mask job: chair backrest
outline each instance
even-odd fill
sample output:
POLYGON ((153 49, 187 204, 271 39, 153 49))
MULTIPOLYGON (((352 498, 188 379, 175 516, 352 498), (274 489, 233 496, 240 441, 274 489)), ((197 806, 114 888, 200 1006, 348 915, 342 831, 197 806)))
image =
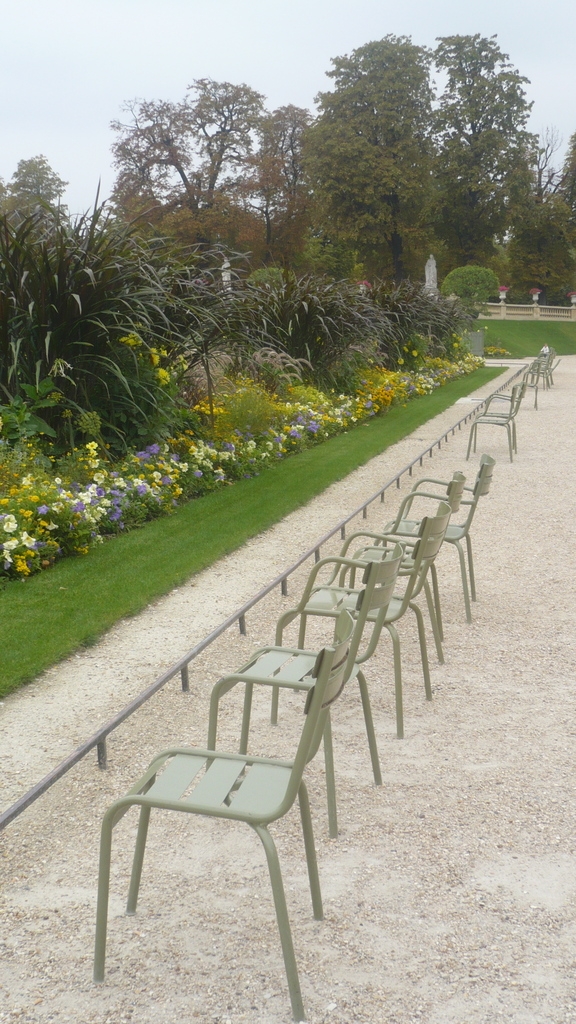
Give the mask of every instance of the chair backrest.
POLYGON ((480 464, 473 490, 474 499, 488 494, 491 486, 495 462, 494 458, 484 453, 480 460, 480 464))
POLYGON ((452 513, 458 512, 463 496, 466 479, 465 475, 460 472, 455 472, 447 488, 447 492, 445 500, 450 506, 452 513))
POLYGON ((422 588, 428 569, 435 559, 443 542, 450 519, 451 513, 450 506, 442 500, 438 506, 436 515, 427 517, 422 520, 418 534, 418 539, 412 553, 412 565, 402 600, 402 615, 412 598, 417 596, 422 588))
POLYGON ((306 717, 293 766, 293 774, 286 796, 286 800, 292 794, 291 804, 295 798, 304 767, 316 755, 321 741, 330 707, 339 697, 347 681, 347 671, 350 645, 354 631, 354 620, 348 611, 342 611, 336 621, 333 645, 321 650, 309 675, 316 681, 308 692, 304 710, 306 717))
POLYGON ((396 544, 391 548, 380 548, 383 557, 367 563, 363 576, 364 587, 359 593, 356 605, 357 618, 354 633, 350 647, 348 668, 351 673, 355 663, 363 663, 373 654, 378 642, 388 607, 393 596, 397 577, 405 551, 400 544, 396 544), (359 648, 366 625, 369 620, 372 627, 370 638, 365 650, 359 655, 359 648))

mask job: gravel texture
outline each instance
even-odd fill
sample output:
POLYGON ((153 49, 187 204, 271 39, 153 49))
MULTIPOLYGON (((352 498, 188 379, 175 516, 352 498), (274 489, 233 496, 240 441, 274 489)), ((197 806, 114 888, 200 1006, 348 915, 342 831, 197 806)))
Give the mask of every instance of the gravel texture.
MULTIPOLYGON (((297 811, 273 827, 282 864, 307 1017, 310 1024, 494 1024, 565 1024, 576 1021, 576 895, 574 553, 576 360, 575 356, 562 359, 553 389, 540 395, 538 412, 529 394, 518 416, 518 457, 509 464, 504 430, 479 428, 479 449, 497 457, 492 492, 480 503, 473 529, 478 596, 471 625, 466 625, 455 550, 443 549, 438 563, 444 614, 446 663, 440 667, 429 642, 434 700, 425 702, 414 617, 400 622, 405 688, 406 740, 395 739, 391 646, 385 635, 368 667, 384 780, 381 789, 373 786, 357 689, 349 687, 333 714, 341 835, 328 839, 321 756, 308 769, 326 920, 313 921, 297 811)), ((99 825, 105 807, 128 788, 155 752, 170 744, 205 744, 208 693, 215 680, 272 637, 279 612, 292 605, 310 567, 291 577, 287 599, 276 592, 247 617, 247 637, 232 629, 190 668, 190 694, 181 693, 176 678, 109 739, 109 770, 101 773, 90 755, 3 832, 1 842, 0 1020, 86 1024, 171 1024, 178 1021, 212 1024, 285 1024, 291 1013, 263 852, 251 829, 238 825, 158 812, 151 828, 137 916, 123 916, 135 819, 128 814, 116 829, 106 982, 96 987, 91 978, 99 825)), ((465 399, 240 550, 133 618, 120 623, 98 644, 55 667, 1 705, 4 809, 174 661, 466 412, 465 399)), ((257 710, 259 747, 271 754, 287 753, 301 720, 295 695, 282 699, 280 728, 268 727, 264 702, 257 710)), ((417 472, 447 478, 458 468, 474 478, 477 456, 465 463, 466 427, 417 472)), ((374 530, 392 517, 411 480, 371 508, 366 526, 374 530)), ((223 719, 219 745, 234 749, 239 712, 232 702, 223 719)))

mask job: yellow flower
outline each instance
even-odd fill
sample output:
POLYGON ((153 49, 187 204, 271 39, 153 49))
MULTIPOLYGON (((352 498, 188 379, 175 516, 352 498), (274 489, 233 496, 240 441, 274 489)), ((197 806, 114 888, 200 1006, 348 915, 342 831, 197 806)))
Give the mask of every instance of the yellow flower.
POLYGON ((165 386, 170 383, 170 375, 167 370, 159 367, 156 371, 156 377, 161 387, 165 386))

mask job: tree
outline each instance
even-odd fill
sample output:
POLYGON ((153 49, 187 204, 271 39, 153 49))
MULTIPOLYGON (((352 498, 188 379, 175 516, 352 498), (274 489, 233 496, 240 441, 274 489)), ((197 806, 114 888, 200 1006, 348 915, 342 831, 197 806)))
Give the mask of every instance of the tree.
POLYGON ((435 129, 438 148, 435 177, 438 185, 438 231, 447 247, 452 266, 488 261, 495 251, 494 239, 504 235, 510 223, 510 209, 529 188, 528 154, 534 140, 525 129, 531 106, 527 101, 523 87, 527 82, 509 62, 496 43, 496 36, 485 38, 477 34, 472 36, 453 36, 441 38, 434 55, 437 68, 448 75, 446 89, 440 98, 435 120, 435 129))
MULTIPOLYGON (((5 198, 2 206, 7 210, 18 210, 24 213, 28 212, 40 203, 57 206, 68 184, 53 170, 45 156, 39 155, 26 160, 20 160, 14 173, 5 191, 5 198)), ((0 202, 2 199, 2 189, 0 189, 0 202)))
POLYGON ((556 166, 555 157, 560 147, 560 140, 556 129, 548 128, 539 142, 533 149, 530 156, 531 185, 530 190, 514 213, 510 238, 507 249, 511 285, 518 299, 525 301, 531 288, 540 288, 542 302, 565 302, 566 291, 572 289, 576 264, 573 247, 575 234, 571 208, 567 198, 569 194, 569 172, 556 166))
POLYGON ((568 150, 565 158, 562 175, 562 181, 560 190, 562 197, 570 209, 571 213, 570 222, 572 228, 576 229, 576 132, 570 137, 568 150))
POLYGON ((318 95, 319 117, 306 134, 304 155, 306 169, 318 203, 322 225, 330 237, 349 243, 357 252, 369 271, 383 276, 391 274, 397 282, 421 265, 428 243, 426 224, 431 187, 431 145, 429 136, 432 94, 429 78, 430 57, 427 51, 413 44, 408 38, 389 35, 382 40, 369 43, 348 56, 335 58, 329 75, 335 82, 334 91, 318 95))
POLYGON ((263 96, 243 84, 217 83, 210 79, 198 79, 189 87, 187 96, 181 103, 136 100, 123 107, 129 115, 128 123, 111 122, 117 138, 113 146, 114 161, 119 171, 114 193, 117 204, 129 213, 160 206, 164 212, 185 209, 192 216, 192 224, 200 241, 219 235, 220 221, 225 235, 227 211, 237 192, 253 149, 254 135, 263 115, 263 96))
POLYGON ((304 133, 311 120, 310 111, 289 104, 261 118, 257 131, 259 146, 252 158, 253 175, 245 181, 247 205, 263 220, 265 237, 266 259, 281 262, 290 262, 290 258, 304 247, 304 238, 309 222, 309 191, 304 182, 302 162, 302 141, 304 133))

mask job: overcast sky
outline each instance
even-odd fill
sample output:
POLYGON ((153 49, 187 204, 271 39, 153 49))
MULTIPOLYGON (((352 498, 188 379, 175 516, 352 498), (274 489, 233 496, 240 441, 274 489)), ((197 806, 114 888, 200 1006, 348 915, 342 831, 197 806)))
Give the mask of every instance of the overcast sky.
POLYGON ((110 154, 110 121, 121 116, 121 104, 133 98, 181 100, 193 79, 204 77, 235 83, 244 82, 266 95, 270 109, 290 103, 313 109, 315 94, 330 87, 330 60, 389 33, 410 36, 415 44, 433 46, 436 36, 480 33, 485 36, 497 34, 500 47, 530 83, 526 91, 534 104, 530 128, 536 132, 555 124, 566 144, 576 128, 576 62, 574 58, 574 1, 563 0, 482 0, 481 4, 457 0, 273 0, 55 0, 0 0, 3 47, 0 65, 0 177, 8 182, 19 160, 43 154, 69 186, 65 199, 74 213, 85 209, 93 202, 99 178, 104 198, 110 193, 114 178, 110 154))

